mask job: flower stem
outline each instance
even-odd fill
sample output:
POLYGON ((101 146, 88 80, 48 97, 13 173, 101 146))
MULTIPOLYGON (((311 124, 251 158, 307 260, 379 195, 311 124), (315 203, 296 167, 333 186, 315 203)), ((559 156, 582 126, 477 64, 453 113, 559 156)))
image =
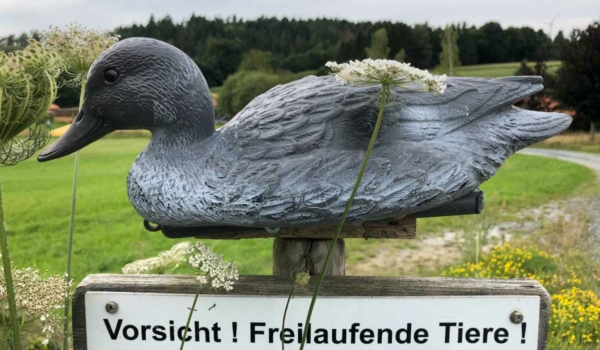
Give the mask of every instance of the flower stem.
POLYGON ((186 324, 183 337, 182 336, 182 341, 180 346, 180 350, 183 350, 186 340, 188 333, 189 326, 197 303, 202 286, 202 284, 201 283, 196 294, 191 308, 189 314, 186 324))
POLYGON ((285 323, 290 303, 295 291, 296 287, 297 286, 293 285, 287 300, 282 320, 282 325, 280 334, 281 336, 281 342, 282 350, 285 350, 285 343, 283 335, 285 328, 285 323))
POLYGON ((15 350, 21 350, 22 346, 20 336, 20 324, 17 312, 15 294, 12 276, 12 272, 8 246, 7 234, 4 222, 4 212, 2 200, 2 190, 0 184, 0 242, 3 264, 5 281, 9 307, 10 326, 12 327, 12 342, 15 350))
MULTIPOLYGON (((4 222, 4 211, 2 199, 2 195, 1 182, 0 185, 0 242, 6 288, 9 306, 9 310, 10 326, 12 326, 12 340, 14 344, 14 350, 21 350, 20 329, 20 323, 18 317, 16 306, 16 301, 14 289, 14 285, 12 279, 12 274, 11 263, 9 254, 7 234, 4 222)), ((1 115, 4 90, 3 86, 0 90, 0 117, 1 115)))
MULTIPOLYGON (((75 222, 76 199, 77 195, 77 184, 79 160, 79 150, 75 155, 71 203, 70 218, 68 237, 67 256, 66 281, 66 294, 64 310, 63 341, 63 349, 69 349, 69 315, 71 298, 70 295, 71 294, 70 287, 72 259, 72 251, 75 222)), ((81 110, 84 101, 86 81, 84 78, 81 83, 81 87, 79 105, 79 110, 81 110)))
POLYGON ((335 235, 330 246, 321 272, 318 279, 315 291, 312 297, 306 320, 304 326, 304 330, 300 350, 303 350, 307 339, 308 331, 313 310, 325 275, 336 244, 350 210, 364 174, 380 128, 384 109, 390 92, 389 89, 389 85, 383 85, 381 90, 379 112, 375 126, 356 181, 354 187, 346 205, 344 212, 340 221, 338 224, 335 235))

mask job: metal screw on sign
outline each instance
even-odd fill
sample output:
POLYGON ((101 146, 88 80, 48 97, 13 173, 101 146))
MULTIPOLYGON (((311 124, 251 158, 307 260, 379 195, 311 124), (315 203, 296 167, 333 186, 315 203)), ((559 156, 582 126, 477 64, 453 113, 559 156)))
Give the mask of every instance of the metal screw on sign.
POLYGON ((522 323, 524 319, 524 315, 519 310, 515 310, 511 312, 510 317, 510 321, 515 324, 520 324, 522 323))
POLYGON ((117 303, 110 301, 112 302, 107 302, 105 306, 105 310, 110 314, 114 314, 118 311, 119 307, 117 303))

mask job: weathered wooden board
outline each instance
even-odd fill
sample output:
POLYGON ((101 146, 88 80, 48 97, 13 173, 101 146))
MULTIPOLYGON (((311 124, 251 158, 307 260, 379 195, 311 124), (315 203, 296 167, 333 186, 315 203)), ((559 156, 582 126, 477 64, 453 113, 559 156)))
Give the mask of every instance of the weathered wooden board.
MULTIPOLYGON (((484 296, 538 296, 540 300, 540 312, 538 340, 538 349, 545 349, 550 311, 550 297, 546 290, 536 281, 526 280, 489 280, 438 278, 357 277, 327 277, 321 291, 321 296, 354 296, 363 297, 380 296, 403 297, 484 296)), ((198 287, 197 280, 192 276, 144 275, 90 275, 77 288, 73 302, 73 329, 75 350, 87 350, 85 298, 87 292, 120 292, 143 293, 184 294, 196 294, 198 287)), ((229 295, 250 296, 287 296, 291 287, 291 279, 271 276, 242 276, 229 295)), ((297 291, 297 295, 308 296, 314 289, 316 280, 314 277, 306 289, 297 291)), ((227 293, 204 290, 203 294, 223 295, 227 293)))

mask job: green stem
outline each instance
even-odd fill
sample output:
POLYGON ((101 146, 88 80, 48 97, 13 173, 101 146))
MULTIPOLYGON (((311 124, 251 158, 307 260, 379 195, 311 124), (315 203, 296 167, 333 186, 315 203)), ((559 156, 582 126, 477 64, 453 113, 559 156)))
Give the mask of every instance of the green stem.
POLYGON ((180 350, 184 350, 185 340, 187 338, 189 326, 198 300, 200 292, 202 288, 202 287, 201 283, 196 294, 191 308, 188 317, 184 333, 180 347, 180 350))
POLYGON ((296 287, 295 285, 294 285, 291 290, 287 300, 286 304, 282 321, 282 325, 280 334, 281 336, 281 342, 282 350, 285 350, 285 343, 283 335, 284 333, 285 327, 285 323, 290 303, 295 291, 296 287))
POLYGON ((4 87, 0 86, 0 146, 5 156, 8 157, 8 155, 6 155, 5 147, 7 147, 7 143, 11 140, 7 140, 3 131, 6 124, 1 121, 6 121, 7 115, 2 115, 3 102, 4 94, 4 87))
POLYGON ((4 270, 4 274, 9 306, 10 325, 12 328, 12 340, 15 350, 22 350, 22 345, 20 337, 20 324, 17 312, 15 293, 12 277, 12 272, 8 246, 7 234, 4 222, 4 213, 2 199, 2 190, 0 184, 0 243, 4 270))
POLYGON ((384 85, 382 87, 380 99, 380 106, 376 124, 374 129, 361 167, 356 181, 350 197, 347 203, 341 219, 337 226, 336 233, 332 241, 329 249, 313 295, 304 326, 304 330, 300 350, 303 350, 307 339, 308 331, 313 310, 325 275, 336 244, 350 210, 364 174, 380 128, 383 115, 383 113, 389 92, 389 86, 384 85))
MULTIPOLYGON (((71 294, 70 287, 72 259, 72 251, 75 221, 76 200, 77 194, 78 167, 79 165, 79 151, 77 151, 75 155, 73 180, 70 217, 68 237, 67 258, 66 281, 66 294, 64 310, 63 341, 63 349, 69 349, 69 321, 70 301, 71 303, 70 294, 71 294)), ((83 79, 81 85, 79 108, 81 110, 84 100, 86 81, 83 79)))
POLYGON ((86 81, 84 78, 81 83, 80 97, 79 102, 79 109, 81 109, 84 101, 86 85, 86 81))

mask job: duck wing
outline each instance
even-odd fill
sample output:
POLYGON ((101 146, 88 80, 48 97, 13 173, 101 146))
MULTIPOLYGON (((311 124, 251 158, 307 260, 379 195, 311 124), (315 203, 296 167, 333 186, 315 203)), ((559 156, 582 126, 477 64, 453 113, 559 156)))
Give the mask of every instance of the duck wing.
MULTIPOLYGON (((329 77, 308 77, 292 83, 275 87, 254 100, 220 131, 222 139, 232 143, 226 147, 236 154, 236 162, 227 168, 226 182, 239 193, 234 201, 223 204, 220 214, 227 213, 221 220, 252 226, 287 226, 332 224, 337 221, 349 196, 370 138, 378 111, 376 97, 380 87, 343 86, 329 77)), ((468 193, 494 174, 508 156, 522 148, 563 131, 570 124, 571 118, 561 114, 531 112, 512 107, 513 103, 542 89, 540 77, 512 77, 499 79, 449 78, 447 91, 441 96, 395 89, 396 100, 386 106, 382 128, 359 192, 349 216, 349 221, 355 223, 425 210, 468 193)))

